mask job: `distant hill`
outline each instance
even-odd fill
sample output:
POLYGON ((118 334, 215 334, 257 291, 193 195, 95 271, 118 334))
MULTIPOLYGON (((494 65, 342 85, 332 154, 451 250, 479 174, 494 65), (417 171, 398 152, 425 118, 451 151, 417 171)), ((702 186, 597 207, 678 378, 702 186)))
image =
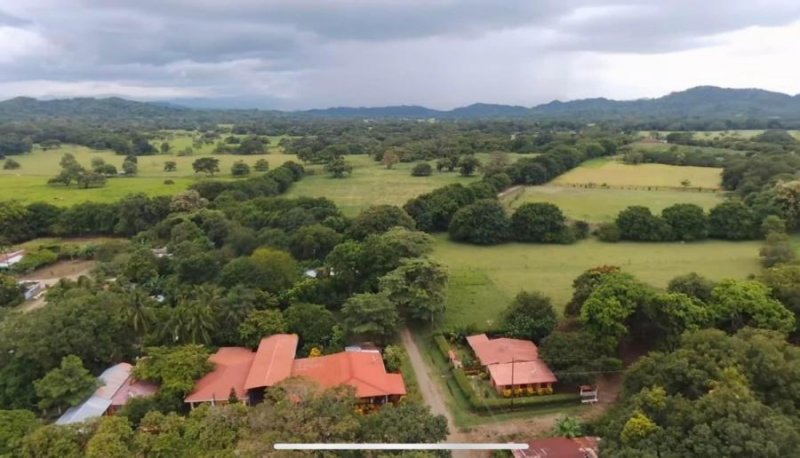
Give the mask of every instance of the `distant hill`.
POLYGON ((194 108, 180 106, 181 101, 163 102, 139 102, 116 98, 80 98, 42 101, 25 97, 20 97, 0 102, 0 120, 20 120, 56 117, 111 119, 142 118, 194 118, 217 119, 222 112, 230 119, 283 116, 298 118, 391 119, 425 119, 430 118, 453 119, 497 119, 518 118, 539 119, 610 120, 685 119, 693 118, 716 119, 767 119, 774 118, 800 120, 800 97, 757 89, 729 89, 710 86, 699 86, 684 91, 674 92, 659 98, 624 101, 596 98, 563 102, 555 101, 530 108, 520 106, 478 103, 449 110, 437 110, 415 105, 375 107, 338 107, 289 112, 235 109, 213 110, 214 99, 194 99, 186 103, 194 108))
POLYGON ((71 117, 80 118, 115 119, 145 117, 167 117, 188 113, 189 109, 172 104, 137 102, 116 97, 106 98, 81 98, 46 100, 39 100, 27 97, 18 97, 0 102, 0 120, 19 120, 49 118, 64 118, 71 117))

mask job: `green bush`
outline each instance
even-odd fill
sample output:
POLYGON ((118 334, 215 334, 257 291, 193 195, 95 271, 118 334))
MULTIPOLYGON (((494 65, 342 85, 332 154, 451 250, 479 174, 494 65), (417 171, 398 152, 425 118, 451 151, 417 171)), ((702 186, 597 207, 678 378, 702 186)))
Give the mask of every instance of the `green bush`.
POLYGON ((12 271, 19 273, 28 273, 40 268, 54 263, 58 261, 58 255, 52 251, 45 249, 26 253, 24 257, 18 263, 13 266, 12 271))

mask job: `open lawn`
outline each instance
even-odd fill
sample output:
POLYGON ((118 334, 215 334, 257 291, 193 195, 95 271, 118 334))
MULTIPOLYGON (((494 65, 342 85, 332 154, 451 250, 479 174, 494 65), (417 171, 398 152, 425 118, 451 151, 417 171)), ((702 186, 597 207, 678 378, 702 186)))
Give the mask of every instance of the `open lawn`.
MULTIPOLYGON (((78 162, 89 169, 92 158, 99 157, 120 169, 124 158, 109 151, 100 151, 74 145, 65 145, 60 148, 46 151, 37 148, 29 154, 14 156, 15 160, 21 164, 21 168, 14 170, 0 170, 0 199, 8 200, 15 199, 25 202, 42 201, 65 206, 85 201, 112 202, 128 194, 141 192, 151 195, 170 195, 182 191, 199 179, 204 179, 205 175, 196 175, 191 167, 192 162, 200 157, 211 155, 177 156, 170 154, 164 155, 142 156, 138 157, 138 175, 134 177, 116 177, 108 179, 107 184, 102 188, 80 189, 75 187, 49 186, 46 181, 60 171, 59 161, 65 153, 72 153, 78 162), (177 172, 163 172, 164 162, 169 160, 177 163, 177 172), (164 184, 167 179, 173 180, 175 184, 164 184)), ((296 160, 296 156, 277 153, 272 154, 244 156, 238 155, 213 155, 220 160, 220 173, 216 176, 230 180, 230 168, 233 163, 240 160, 252 166, 257 159, 265 158, 272 168, 290 160, 296 160)))
POLYGON ((433 256, 448 267, 450 274, 447 304, 448 308, 443 324, 444 328, 473 323, 482 327, 489 327, 496 321, 513 296, 521 290, 538 290, 552 298, 557 308, 561 310, 572 295, 572 281, 585 270, 603 264, 617 265, 656 287, 664 287, 675 276, 695 271, 714 280, 726 278, 743 278, 759 271, 758 252, 762 241, 735 242, 711 241, 696 243, 604 243, 591 238, 572 245, 546 245, 511 243, 497 246, 485 247, 454 243, 448 240, 446 235, 438 235, 433 256))
MULTIPOLYGON (((435 171, 428 177, 415 177, 409 174, 415 163, 398 163, 390 170, 368 156, 347 156, 346 161, 353 166, 352 175, 345 178, 335 179, 324 172, 322 165, 306 166, 307 170, 313 173, 294 185, 287 194, 288 197, 308 196, 313 197, 326 197, 335 202, 346 215, 353 216, 371 205, 389 204, 401 206, 414 197, 451 183, 460 183, 467 184, 479 180, 479 174, 468 178, 460 176, 457 172, 447 173, 439 173, 435 171)), ((485 154, 478 154, 477 157, 484 163, 489 156, 485 154)), ((517 155, 509 154, 509 161, 515 160, 517 155)))
POLYGON ((723 201, 722 192, 705 192, 674 190, 662 190, 652 191, 637 189, 594 188, 590 189, 565 186, 544 185, 525 187, 523 192, 509 197, 506 202, 512 209, 529 202, 549 202, 558 206, 568 218, 583 220, 589 222, 608 222, 614 220, 620 211, 631 205, 640 205, 649 207, 654 213, 659 213, 663 209, 676 203, 690 203, 698 205, 707 210, 723 201))
POLYGON ((689 180, 690 186, 695 188, 700 187, 707 189, 719 189, 721 182, 721 169, 704 167, 676 166, 660 164, 651 164, 629 165, 613 160, 594 160, 584 164, 556 178, 552 183, 556 185, 590 185, 597 186, 646 188, 650 187, 669 188, 682 188, 682 180, 689 180))

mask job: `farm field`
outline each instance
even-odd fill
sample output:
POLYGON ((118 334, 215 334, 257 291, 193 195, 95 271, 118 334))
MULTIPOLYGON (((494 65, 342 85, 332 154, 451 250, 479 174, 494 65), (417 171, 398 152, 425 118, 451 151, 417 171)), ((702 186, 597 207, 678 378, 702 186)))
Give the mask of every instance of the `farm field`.
MULTIPOLYGON (((347 156, 346 161, 353 166, 352 175, 341 179, 335 179, 324 173, 322 165, 306 166, 307 170, 312 173, 293 186, 285 196, 290 197, 327 197, 336 203, 346 215, 353 216, 371 205, 388 204, 402 206, 411 198, 451 183, 460 183, 467 184, 480 179, 477 173, 472 177, 461 177, 457 172, 447 173, 434 172, 430 177, 414 177, 409 174, 415 163, 397 163, 390 171, 368 156, 347 156)), ((488 158, 488 153, 475 155, 484 163, 488 158)), ((516 160, 520 155, 509 154, 509 161, 516 160)))
MULTIPOLYGON (((88 168, 92 158, 97 157, 104 159, 106 163, 121 167, 124 157, 108 150, 97 150, 75 145, 65 145, 60 148, 45 151, 37 148, 29 154, 14 156, 15 160, 21 164, 21 168, 16 170, 0 170, 0 200, 8 200, 15 199, 25 203, 40 201, 66 206, 85 201, 108 202, 115 201, 128 194, 141 192, 151 195, 171 195, 183 190, 204 176, 197 175, 193 172, 191 163, 198 158, 211 155, 176 156, 172 154, 145 156, 138 156, 138 175, 134 177, 119 177, 108 179, 106 186, 100 188, 82 189, 47 185, 47 180, 57 174, 60 170, 59 161, 65 153, 72 153, 78 162, 88 168), (164 161, 176 161, 177 172, 163 172, 164 161), (167 179, 173 180, 174 184, 164 184, 167 179)), ((296 160, 296 156, 282 154, 277 152, 273 154, 242 156, 238 155, 222 154, 212 155, 220 160, 220 172, 217 177, 230 180, 230 168, 233 163, 240 160, 251 165, 261 158, 266 159, 272 168, 290 160, 296 160)))
POLYGON ((652 142, 639 141, 641 142, 635 142, 630 145, 634 151, 644 151, 659 150, 663 151, 675 148, 680 152, 691 152, 697 150, 707 153, 722 154, 746 154, 742 151, 724 148, 692 146, 652 142))
POLYGON ((723 194, 719 192, 705 192, 674 190, 658 190, 652 191, 637 189, 592 188, 592 189, 563 186, 544 185, 525 187, 522 193, 511 195, 506 201, 507 205, 513 209, 525 203, 536 202, 549 202, 558 206, 568 218, 583 220, 589 222, 608 222, 614 220, 619 212, 629 206, 640 205, 649 207, 654 213, 658 213, 665 208, 676 203, 688 203, 695 204, 707 210, 723 201, 723 194))
POLYGON ((522 290, 538 290, 552 298, 557 309, 562 309, 572 294, 572 281, 586 269, 604 264, 617 265, 646 282, 658 287, 664 287, 675 276, 695 271, 714 280, 729 278, 744 278, 759 271, 758 252, 762 241, 735 242, 711 241, 696 243, 605 243, 589 239, 570 245, 544 245, 512 243, 490 247, 459 244, 449 241, 446 235, 438 235, 433 256, 449 268, 450 278, 448 287, 447 310, 443 324, 445 328, 473 323, 482 327, 491 326, 516 293, 522 290))
POLYGON ((719 189, 721 182, 721 169, 705 167, 677 166, 658 164, 650 164, 628 165, 613 159, 595 159, 567 172, 554 180, 551 184, 558 185, 588 185, 616 187, 628 187, 647 188, 651 187, 668 188, 682 188, 682 180, 689 180, 691 187, 701 187, 707 189, 719 189))

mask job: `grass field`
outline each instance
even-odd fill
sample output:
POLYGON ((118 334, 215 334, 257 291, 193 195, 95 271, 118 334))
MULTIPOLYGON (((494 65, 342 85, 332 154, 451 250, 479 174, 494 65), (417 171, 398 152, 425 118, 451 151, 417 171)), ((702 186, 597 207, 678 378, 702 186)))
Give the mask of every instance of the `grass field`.
MULTIPOLYGON (((25 202, 42 201, 64 206, 86 201, 112 202, 128 194, 141 192, 151 195, 170 195, 181 191, 204 176, 194 174, 191 164, 194 160, 211 154, 188 156, 163 155, 143 156, 138 157, 138 175, 134 177, 117 177, 109 179, 105 187, 88 189, 69 188, 47 185, 47 180, 57 174, 60 170, 59 161, 65 153, 72 153, 79 163, 88 168, 93 157, 100 157, 120 170, 124 157, 109 151, 100 151, 74 145, 64 145, 60 149, 48 150, 35 149, 32 153, 13 157, 22 166, 18 170, 0 170, 0 200, 16 199, 25 202), (177 172, 163 172, 164 161, 173 160, 177 163, 177 172), (175 184, 164 184, 165 179, 172 179, 175 184)), ((216 176, 230 180, 230 167, 235 162, 241 160, 251 165, 258 159, 265 158, 272 168, 290 160, 296 160, 296 156, 281 154, 277 148, 273 154, 245 156, 237 155, 212 155, 220 160, 220 173, 216 176)))
POLYGON ((698 205, 707 210, 723 201, 722 193, 716 192, 704 192, 673 190, 661 190, 653 191, 634 189, 577 188, 566 186, 554 186, 547 185, 526 187, 522 193, 511 196, 507 201, 509 207, 513 209, 524 203, 535 202, 550 202, 560 207, 567 217, 592 222, 605 222, 612 221, 620 211, 631 205, 641 205, 649 207, 654 213, 658 213, 664 208, 676 203, 690 203, 698 205))
MULTIPOLYGON (((460 183, 467 184, 480 179, 478 174, 468 178, 462 177, 457 173, 442 173, 434 172, 430 177, 414 177, 409 174, 414 163, 406 163, 396 164, 390 171, 367 156, 349 156, 345 159, 353 166, 352 176, 340 179, 334 179, 324 173, 321 166, 308 166, 306 170, 313 171, 314 175, 309 175, 292 187, 286 196, 293 197, 303 196, 316 197, 326 197, 334 201, 346 215, 353 216, 370 205, 388 204, 401 206, 411 198, 451 183, 460 183)), ((477 157, 483 162, 487 159, 488 155, 478 153, 477 157)), ((518 155, 509 154, 509 160, 514 161, 518 155)))
POLYGON ((660 143, 646 142, 635 142, 630 145, 634 151, 667 150, 675 148, 680 152, 691 152, 697 150, 707 153, 720 154, 744 154, 744 151, 729 149, 725 148, 703 147, 660 143))
POLYGON ((448 308, 443 325, 447 327, 472 323, 482 326, 491 326, 507 306, 511 298, 521 290, 538 290, 552 298, 557 308, 561 309, 572 296, 572 281, 586 269, 605 264, 617 265, 654 286, 663 287, 675 276, 691 272, 697 272, 715 280, 726 278, 743 278, 759 271, 758 252, 762 241, 736 242, 712 241, 691 244, 671 243, 603 243, 591 238, 572 245, 544 245, 512 243, 493 247, 484 247, 454 243, 448 240, 446 235, 438 235, 433 256, 448 267, 450 274, 447 303, 448 308))
POLYGON ((721 169, 704 167, 676 166, 660 164, 649 164, 631 165, 625 164, 613 159, 598 159, 586 163, 560 176, 551 183, 558 185, 588 185, 618 187, 632 187, 643 188, 652 187, 681 188, 682 180, 690 180, 690 187, 700 187, 708 189, 719 189, 721 182, 721 169))

